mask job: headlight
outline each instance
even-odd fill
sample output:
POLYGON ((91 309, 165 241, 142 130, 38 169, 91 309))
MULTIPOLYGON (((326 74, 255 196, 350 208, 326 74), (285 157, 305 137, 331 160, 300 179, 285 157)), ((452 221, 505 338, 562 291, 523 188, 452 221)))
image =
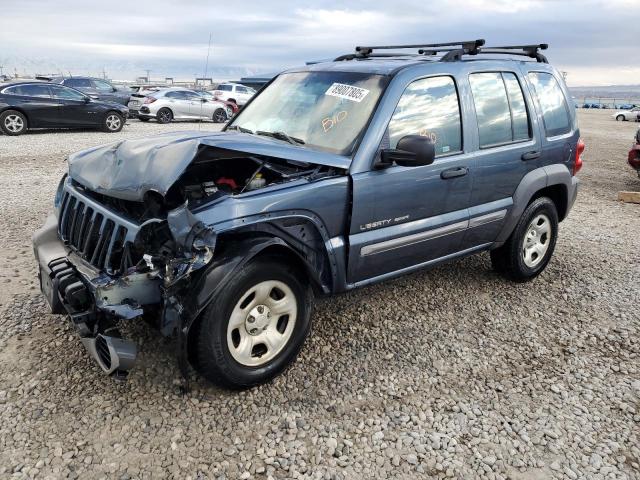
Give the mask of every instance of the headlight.
POLYGON ((66 181, 68 175, 65 173, 61 179, 58 186, 55 196, 54 201, 54 208, 57 209, 59 208, 62 202, 64 189, 64 185, 66 181))

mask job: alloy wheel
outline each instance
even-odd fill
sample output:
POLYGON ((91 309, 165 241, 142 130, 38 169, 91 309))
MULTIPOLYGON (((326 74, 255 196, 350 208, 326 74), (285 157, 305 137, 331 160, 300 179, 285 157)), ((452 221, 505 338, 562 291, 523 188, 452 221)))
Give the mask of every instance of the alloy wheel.
POLYGON ((105 122, 107 127, 110 131, 115 131, 119 129, 121 125, 121 120, 119 116, 115 114, 111 114, 109 115, 108 115, 105 122))
POLYGON ((238 301, 231 314, 227 329, 227 344, 232 357, 239 363, 245 366, 259 367, 273 360, 284 348, 290 340, 297 318, 297 299, 289 286, 279 280, 262 281, 249 289, 238 301))
POLYGON ((530 268, 534 268, 543 260, 551 242, 552 228, 550 219, 544 214, 539 214, 532 220, 527 228, 522 247, 522 254, 525 265, 530 268))
POLYGON ((13 133, 17 133, 23 130, 25 125, 23 119, 18 115, 12 114, 5 117, 4 124, 5 128, 13 133))

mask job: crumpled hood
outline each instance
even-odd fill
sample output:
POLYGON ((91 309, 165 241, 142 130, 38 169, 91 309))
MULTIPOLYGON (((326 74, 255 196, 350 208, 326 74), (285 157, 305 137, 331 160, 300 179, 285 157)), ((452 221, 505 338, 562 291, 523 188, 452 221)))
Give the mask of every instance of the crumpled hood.
POLYGON ((288 144, 271 138, 235 132, 207 132, 190 131, 167 133, 134 140, 124 140, 78 152, 68 157, 70 177, 91 190, 109 196, 126 200, 141 201, 147 191, 154 191, 164 196, 194 159, 201 145, 207 145, 246 154, 261 155, 295 161, 347 169, 351 161, 345 157, 288 144))

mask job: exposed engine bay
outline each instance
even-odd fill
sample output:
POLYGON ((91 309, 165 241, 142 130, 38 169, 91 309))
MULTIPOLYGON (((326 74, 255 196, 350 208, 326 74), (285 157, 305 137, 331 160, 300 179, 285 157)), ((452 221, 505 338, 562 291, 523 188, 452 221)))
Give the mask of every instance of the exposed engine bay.
POLYGON ((76 182, 77 187, 104 205, 126 215, 130 219, 140 223, 155 218, 165 219, 168 211, 175 209, 187 202, 192 207, 229 195, 238 195, 279 184, 300 180, 311 181, 339 174, 340 169, 291 160, 251 155, 201 145, 200 150, 195 158, 164 196, 153 190, 148 190, 145 194, 142 202, 127 200, 101 194, 85 188, 76 182))
POLYGON ((278 184, 300 179, 312 180, 336 174, 336 169, 296 161, 256 156, 240 155, 236 152, 204 147, 177 182, 169 190, 165 199, 169 205, 183 202, 187 199, 190 203, 224 195, 236 195, 278 184))

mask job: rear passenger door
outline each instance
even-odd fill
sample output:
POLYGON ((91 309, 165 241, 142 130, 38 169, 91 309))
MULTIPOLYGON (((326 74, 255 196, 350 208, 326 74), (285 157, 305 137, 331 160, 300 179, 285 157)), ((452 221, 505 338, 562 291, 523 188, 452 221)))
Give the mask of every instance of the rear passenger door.
POLYGON ((176 119, 182 119, 189 118, 190 114, 190 102, 187 98, 185 91, 177 90, 179 91, 173 91, 166 93, 165 98, 167 99, 169 106, 173 113, 173 117, 176 119))
POLYGON ((28 121, 30 127, 41 127, 54 126, 59 123, 59 119, 58 102, 52 98, 48 84, 27 84, 6 88, 5 93, 18 96, 21 100, 18 102, 27 115, 28 121))
POLYGON ((476 167, 473 173, 473 187, 470 204, 470 227, 463 242, 465 248, 493 242, 500 231, 508 212, 513 204, 512 196, 525 175, 535 167, 541 155, 541 147, 540 142, 532 127, 530 101, 522 76, 514 71, 471 72, 468 76, 476 119, 476 125, 470 126, 477 135, 478 149, 476 156, 476 167))

